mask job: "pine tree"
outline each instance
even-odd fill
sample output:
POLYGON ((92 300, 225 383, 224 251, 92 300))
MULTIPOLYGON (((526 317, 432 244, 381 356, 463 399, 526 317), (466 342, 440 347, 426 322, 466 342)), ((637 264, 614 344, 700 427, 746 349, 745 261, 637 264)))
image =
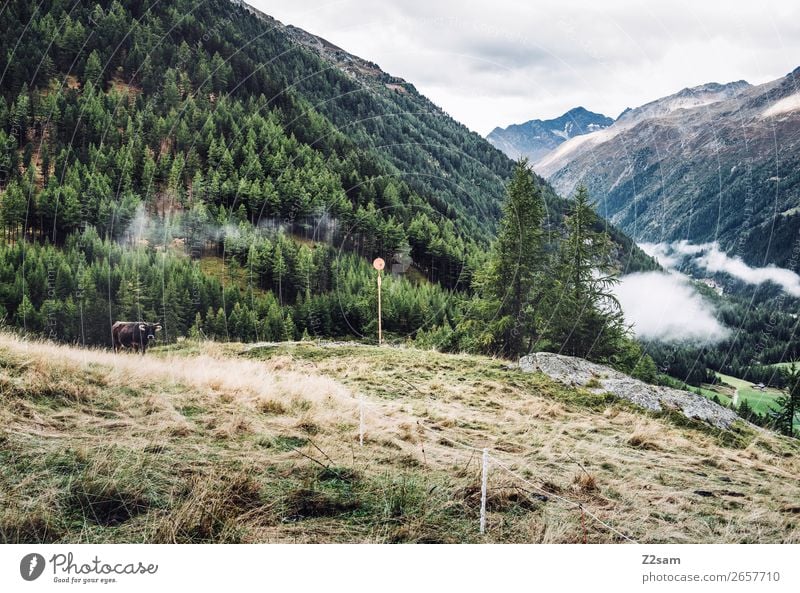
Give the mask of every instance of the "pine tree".
POLYGON ((118 312, 119 318, 125 320, 143 320, 145 317, 142 304, 142 295, 143 289, 139 274, 135 272, 128 277, 123 278, 118 291, 117 296, 119 305, 118 312))
POLYGON ((272 270, 273 279, 277 283, 279 299, 281 306, 283 305, 283 280, 287 272, 287 265, 282 251, 281 240, 275 246, 273 251, 272 270))
POLYGON ((296 333, 296 328, 290 313, 288 313, 285 318, 284 322, 283 339, 286 341, 294 341, 296 333))
POLYGON ((10 119, 12 126, 11 130, 16 133, 16 138, 20 146, 24 142, 31 119, 30 98, 27 83, 25 83, 19 93, 11 109, 10 119))
POLYGON ((243 311, 240 303, 237 302, 234 306, 228 318, 228 330, 231 339, 239 341, 243 340, 243 311))
POLYGON ((17 181, 12 181, 7 188, 0 203, 0 217, 8 235, 13 239, 17 237, 18 231, 25 221, 27 200, 24 190, 17 181))
POLYGON ((219 307, 214 320, 215 324, 213 332, 216 340, 225 341, 229 340, 228 331, 227 320, 225 312, 223 308, 219 307))
POLYGON ((103 66, 99 54, 97 50, 93 50, 87 59, 84 71, 83 83, 85 84, 90 83, 101 88, 103 85, 102 73, 103 75, 103 66))
POLYGON ((180 101, 181 95, 178 87, 176 74, 174 70, 170 68, 166 72, 164 77, 163 96, 163 103, 164 107, 167 111, 178 106, 180 101))
POLYGON ((16 314, 16 324, 26 330, 35 332, 41 330, 41 317, 34 306, 27 294, 22 297, 22 302, 19 307, 16 314))
POLYGON ((189 336, 193 339, 198 340, 203 338, 203 321, 200 312, 196 312, 194 322, 189 330, 189 336))
MULTIPOLYGON (((753 410, 747 399, 742 399, 741 403, 740 403, 736 409, 738 415, 747 420, 752 420, 753 416, 753 410)), ((721 403, 719 399, 715 394, 716 403, 721 403)))
POLYGON ((477 325, 486 325, 479 340, 482 346, 508 356, 517 356, 529 350, 537 337, 536 311, 542 296, 540 286, 545 267, 543 222, 544 206, 540 189, 534 180, 527 159, 521 159, 517 164, 512 179, 509 183, 497 240, 492 251, 491 260, 476 278, 475 287, 482 297, 475 303, 478 315, 477 325))

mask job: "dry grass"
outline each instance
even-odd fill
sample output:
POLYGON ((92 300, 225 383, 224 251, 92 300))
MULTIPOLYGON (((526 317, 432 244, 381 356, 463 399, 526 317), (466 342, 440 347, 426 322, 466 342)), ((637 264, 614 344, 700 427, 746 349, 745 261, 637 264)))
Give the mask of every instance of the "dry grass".
POLYGON ((627 440, 627 444, 636 448, 652 450, 660 450, 658 442, 659 438, 658 426, 653 423, 648 424, 639 424, 627 440))
MULTIPOLYGON (((26 341, 0 333, 0 475, 0 541, 299 542, 357 541, 362 542, 436 541, 583 542, 580 513, 558 497, 571 499, 637 540, 649 542, 800 542, 800 516, 795 510, 800 493, 797 443, 766 432, 748 429, 722 434, 673 417, 648 414, 587 391, 562 387, 539 375, 525 375, 494 359, 357 345, 332 347, 304 343, 248 349, 240 345, 188 342, 140 357, 26 341), (476 528, 480 491, 480 454, 459 446, 490 447, 493 456, 516 473, 515 477, 494 464, 489 479, 489 533, 481 540, 476 528), (365 401, 365 446, 358 444, 359 396, 365 401)), ((590 520, 586 530, 589 542, 612 542, 620 539, 590 520)))
POLYGON ((593 492, 598 490, 598 488, 595 477, 588 473, 583 472, 575 474, 572 481, 572 490, 580 494, 593 492))

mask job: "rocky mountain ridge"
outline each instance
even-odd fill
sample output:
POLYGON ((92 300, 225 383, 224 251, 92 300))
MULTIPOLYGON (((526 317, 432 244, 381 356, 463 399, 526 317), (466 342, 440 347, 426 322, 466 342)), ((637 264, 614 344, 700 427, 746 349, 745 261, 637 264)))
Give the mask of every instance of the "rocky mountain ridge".
POLYGON ((792 238, 800 231, 800 214, 796 211, 800 190, 800 68, 782 78, 756 86, 740 81, 723 85, 712 83, 688 89, 623 113, 609 128, 570 139, 534 163, 534 169, 550 181, 558 192, 568 196, 580 184, 586 185, 603 215, 639 242, 664 242, 684 239, 696 243, 719 241, 720 247, 754 265, 773 263, 780 266, 789 263, 792 238))
POLYGON ((497 127, 487 136, 487 140, 510 157, 514 159, 524 156, 535 161, 571 138, 604 129, 611 125, 615 120, 604 115, 590 111, 581 106, 574 108, 557 118, 546 120, 536 119, 520 124, 512 124, 505 128, 497 127))

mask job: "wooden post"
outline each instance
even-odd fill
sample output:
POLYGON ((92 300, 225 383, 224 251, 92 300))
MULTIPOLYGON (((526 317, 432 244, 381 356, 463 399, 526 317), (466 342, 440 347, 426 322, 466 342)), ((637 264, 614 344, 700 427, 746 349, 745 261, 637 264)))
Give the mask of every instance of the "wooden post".
POLYGON ((377 293, 378 315, 378 346, 382 345, 382 328, 381 295, 382 271, 386 265, 382 258, 376 258, 373 262, 373 266, 377 271, 377 293))
POLYGON ((382 272, 378 271, 377 281, 378 295, 378 340, 379 346, 382 345, 382 322, 381 299, 381 285, 382 277, 381 279, 382 272))
POLYGON ((363 447, 364 437, 364 413, 363 398, 363 394, 359 394, 359 441, 360 447, 363 447))

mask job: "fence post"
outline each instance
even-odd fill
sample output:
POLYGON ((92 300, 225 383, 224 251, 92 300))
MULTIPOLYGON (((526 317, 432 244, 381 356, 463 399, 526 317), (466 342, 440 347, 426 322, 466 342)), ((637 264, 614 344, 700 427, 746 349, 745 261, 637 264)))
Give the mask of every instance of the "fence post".
POLYGON ((360 447, 363 447, 364 437, 364 413, 363 394, 359 394, 359 441, 360 447))
POLYGON ((480 521, 480 534, 485 534, 486 518, 487 486, 488 480, 488 471, 489 457, 488 448, 483 448, 482 465, 482 473, 481 496, 480 521))

